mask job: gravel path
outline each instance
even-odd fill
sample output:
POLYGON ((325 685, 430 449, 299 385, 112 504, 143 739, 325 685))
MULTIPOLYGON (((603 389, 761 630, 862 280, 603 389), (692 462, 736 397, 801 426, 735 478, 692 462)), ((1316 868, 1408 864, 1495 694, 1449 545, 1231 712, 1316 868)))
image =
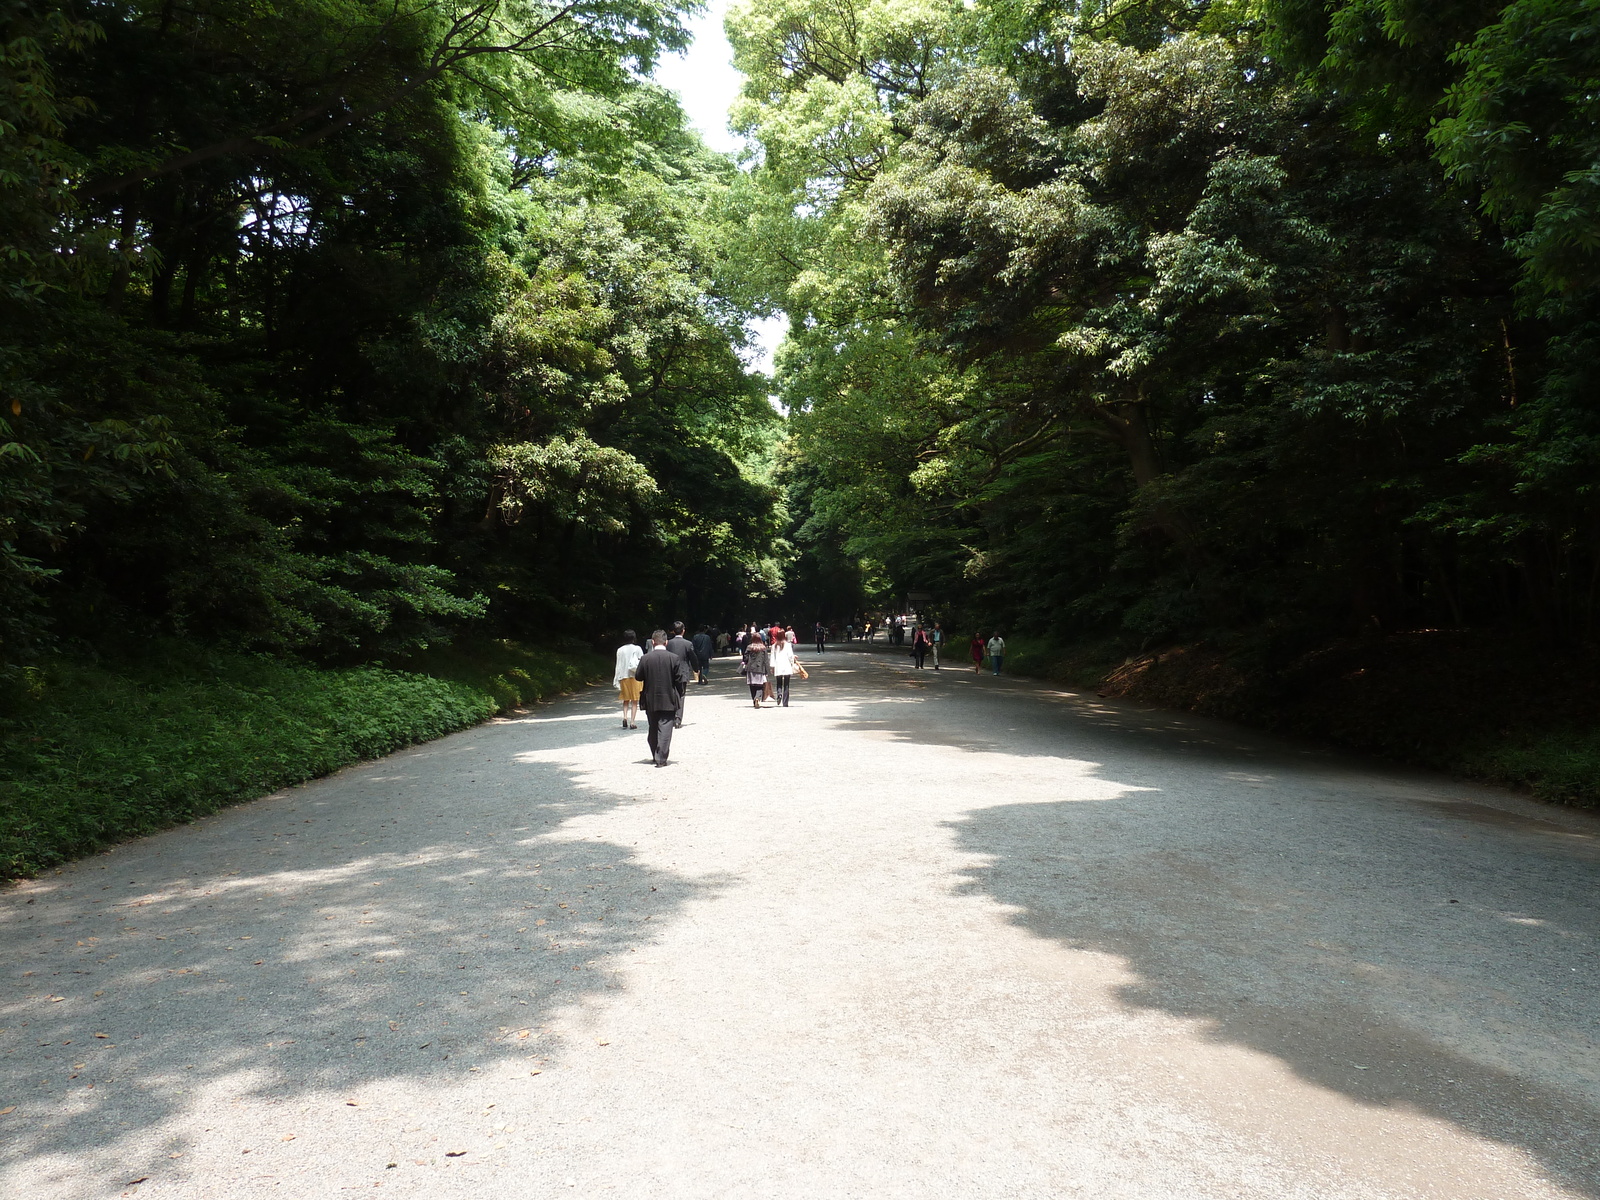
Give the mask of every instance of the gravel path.
POLYGON ((0 1195, 12 1200, 94 1197, 545 1197, 957 1200, 1045 1198, 1600 1198, 1600 822, 1495 792, 1287 745, 1216 723, 1111 704, 1028 681, 911 669, 905 657, 832 651, 786 711, 752 712, 730 662, 691 697, 671 768, 651 770, 640 733, 618 729, 609 689, 596 689, 115 850, 0 895, 0 1195))

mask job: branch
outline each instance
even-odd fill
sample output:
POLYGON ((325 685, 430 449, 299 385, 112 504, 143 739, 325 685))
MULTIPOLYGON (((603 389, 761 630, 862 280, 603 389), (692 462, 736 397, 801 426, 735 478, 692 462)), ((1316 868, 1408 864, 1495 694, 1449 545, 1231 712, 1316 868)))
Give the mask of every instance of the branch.
POLYGON ((520 54, 537 47, 537 39, 556 25, 567 22, 577 8, 577 0, 558 10, 534 28, 502 44, 451 45, 454 38, 466 33, 480 34, 497 23, 491 15, 499 0, 489 0, 457 16, 430 57, 428 68, 367 105, 351 109, 314 130, 281 145, 270 144, 264 139, 276 139, 328 109, 326 102, 305 107, 282 120, 250 134, 239 135, 108 179, 88 181, 77 189, 80 197, 95 198, 117 192, 135 183, 164 176, 213 159, 252 149, 263 155, 309 146, 357 123, 370 119, 470 60, 488 55, 520 54))

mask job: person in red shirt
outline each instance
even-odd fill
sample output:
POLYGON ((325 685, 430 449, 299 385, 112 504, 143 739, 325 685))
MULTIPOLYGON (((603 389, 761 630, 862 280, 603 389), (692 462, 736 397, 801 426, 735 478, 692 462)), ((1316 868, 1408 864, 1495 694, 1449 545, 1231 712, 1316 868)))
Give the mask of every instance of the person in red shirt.
POLYGON ((986 643, 981 633, 974 633, 970 643, 970 651, 975 673, 979 673, 984 655, 986 643))

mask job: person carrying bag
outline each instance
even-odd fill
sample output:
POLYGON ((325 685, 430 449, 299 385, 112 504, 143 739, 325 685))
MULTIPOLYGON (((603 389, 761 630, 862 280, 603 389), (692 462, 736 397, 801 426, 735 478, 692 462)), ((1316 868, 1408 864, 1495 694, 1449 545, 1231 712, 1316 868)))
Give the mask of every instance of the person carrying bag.
POLYGON ((759 634, 752 636, 744 652, 741 669, 745 676, 750 689, 753 707, 761 709, 763 700, 768 695, 769 683, 770 662, 767 650, 759 634))

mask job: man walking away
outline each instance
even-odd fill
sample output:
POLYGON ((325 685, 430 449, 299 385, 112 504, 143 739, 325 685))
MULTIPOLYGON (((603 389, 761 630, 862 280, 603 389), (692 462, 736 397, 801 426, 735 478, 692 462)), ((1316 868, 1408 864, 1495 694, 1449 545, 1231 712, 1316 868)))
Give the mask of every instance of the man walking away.
POLYGON ((698 660, 698 671, 700 685, 709 684, 708 669, 714 654, 714 643, 708 626, 702 626, 692 640, 693 647, 698 660))
POLYGON ((634 670, 634 676, 641 684, 641 704, 647 716, 647 738, 654 765, 659 768, 668 764, 676 713, 680 710, 682 692, 690 678, 690 669, 682 658, 668 649, 668 639, 665 630, 655 630, 652 635, 652 650, 643 656, 634 670))
POLYGON ((944 640, 944 636, 941 623, 936 622, 930 634, 932 656, 935 670, 940 670, 940 653, 944 640))
POLYGON ((1002 663, 1005 653, 1005 641, 998 630, 989 640, 987 644, 987 650, 993 669, 993 673, 996 677, 1001 674, 1002 663))
POLYGON ((667 649, 682 660, 685 666, 686 673, 676 706, 674 728, 681 728, 684 720, 684 697, 688 683, 695 676, 697 656, 693 645, 685 635, 685 627, 683 621, 675 621, 672 626, 672 636, 667 643, 667 649))

